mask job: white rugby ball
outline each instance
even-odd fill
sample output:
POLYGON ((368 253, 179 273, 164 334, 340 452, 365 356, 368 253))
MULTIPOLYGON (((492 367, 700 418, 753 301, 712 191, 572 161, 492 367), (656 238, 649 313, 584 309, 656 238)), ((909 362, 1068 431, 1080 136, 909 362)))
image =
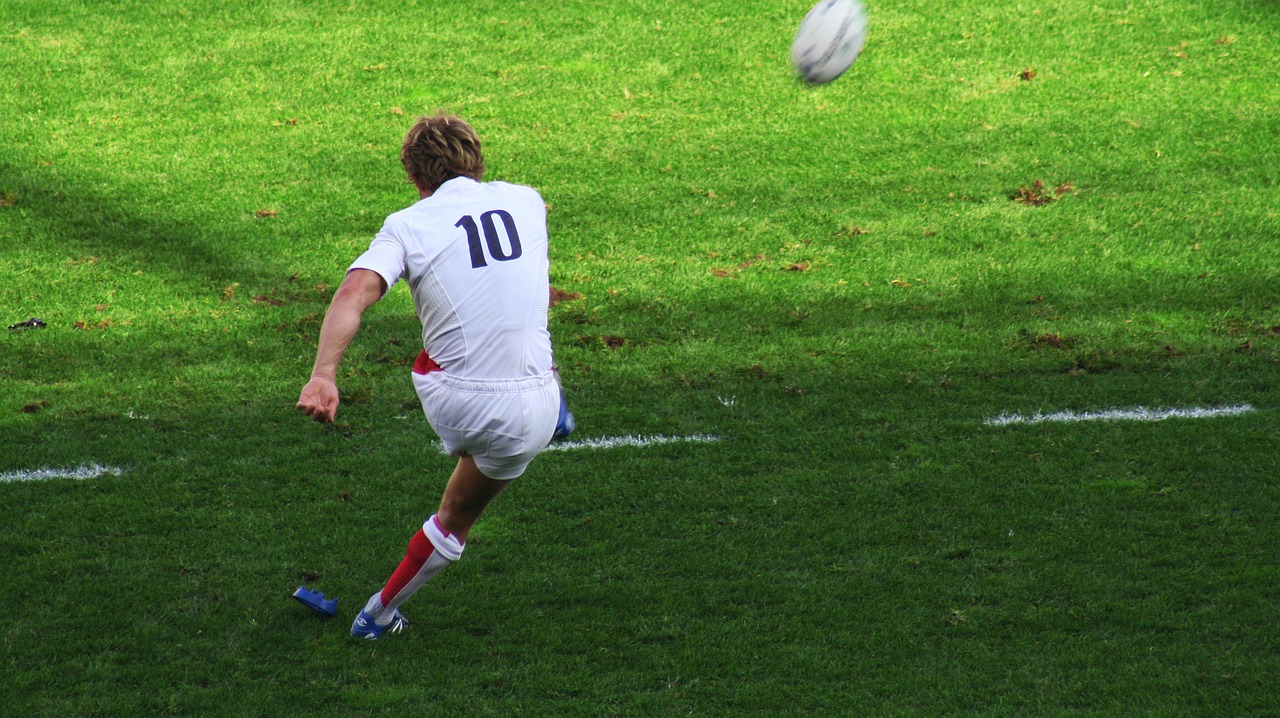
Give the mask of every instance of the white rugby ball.
POLYGON ((791 46, 791 60, 801 78, 810 83, 827 83, 837 78, 850 68, 862 50, 866 37, 868 18, 863 4, 858 0, 821 0, 809 12, 801 23, 791 46))

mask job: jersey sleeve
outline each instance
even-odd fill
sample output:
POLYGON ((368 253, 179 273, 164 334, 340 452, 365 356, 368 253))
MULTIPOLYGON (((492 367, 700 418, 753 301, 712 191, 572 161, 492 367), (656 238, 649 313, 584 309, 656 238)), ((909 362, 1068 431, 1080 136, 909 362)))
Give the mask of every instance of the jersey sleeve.
POLYGON ((407 271, 406 250, 387 222, 375 237, 368 249, 349 266, 348 273, 355 269, 364 269, 376 272, 383 278, 388 292, 407 271))

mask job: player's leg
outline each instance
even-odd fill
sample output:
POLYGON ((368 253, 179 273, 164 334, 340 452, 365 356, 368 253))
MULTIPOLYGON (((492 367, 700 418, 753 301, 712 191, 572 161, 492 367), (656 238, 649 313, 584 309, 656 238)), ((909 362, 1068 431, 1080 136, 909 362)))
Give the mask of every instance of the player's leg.
POLYGON ((413 377, 429 421, 449 451, 461 454, 436 513, 412 539, 405 557, 382 591, 372 595, 352 626, 352 635, 375 639, 384 630, 397 630, 406 622, 397 608, 431 578, 460 557, 469 532, 486 508, 518 476, 550 441, 562 403, 558 384, 549 376, 528 381, 529 388, 505 393, 479 392, 461 385, 466 380, 444 379, 436 373, 413 377), (470 444, 485 448, 480 456, 469 455, 470 444), (493 417, 506 417, 506 426, 491 426, 493 417))
POLYGON ((370 597, 364 608, 353 624, 352 635, 374 639, 389 627, 393 632, 399 630, 406 621, 398 612, 398 607, 442 570, 461 556, 469 531, 484 510, 511 482, 488 479, 477 467, 473 458, 465 455, 460 458, 447 486, 438 512, 425 522, 422 528, 411 538, 406 555, 382 590, 370 597))
POLYGON ((460 543, 465 543, 470 530, 490 503, 510 484, 511 480, 494 480, 484 474, 472 456, 465 455, 460 458, 446 488, 437 514, 441 527, 457 536, 460 543))

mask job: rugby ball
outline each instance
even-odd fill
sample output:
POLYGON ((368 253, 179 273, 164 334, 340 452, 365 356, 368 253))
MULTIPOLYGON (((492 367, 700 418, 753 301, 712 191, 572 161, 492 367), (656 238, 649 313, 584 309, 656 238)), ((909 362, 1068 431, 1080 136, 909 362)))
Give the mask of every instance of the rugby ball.
POLYGON ((803 80, 810 83, 820 84, 833 81, 850 68, 859 55, 864 45, 868 23, 867 13, 860 0, 821 0, 808 13, 802 21, 792 43, 791 52, 792 63, 803 80))

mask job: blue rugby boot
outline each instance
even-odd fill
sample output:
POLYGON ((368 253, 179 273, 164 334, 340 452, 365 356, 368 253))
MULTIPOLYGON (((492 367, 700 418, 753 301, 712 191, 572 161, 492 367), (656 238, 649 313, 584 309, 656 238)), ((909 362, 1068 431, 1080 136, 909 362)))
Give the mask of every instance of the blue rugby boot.
POLYGON ((576 422, 568 407, 562 386, 560 392, 561 400, 558 420, 552 437, 553 441, 565 439, 573 432, 576 427, 576 422))
POLYGON ((391 621, 385 625, 378 625, 372 617, 362 609, 353 622, 351 632, 353 637, 369 640, 375 640, 388 632, 393 634, 402 632, 411 623, 396 609, 391 621))

